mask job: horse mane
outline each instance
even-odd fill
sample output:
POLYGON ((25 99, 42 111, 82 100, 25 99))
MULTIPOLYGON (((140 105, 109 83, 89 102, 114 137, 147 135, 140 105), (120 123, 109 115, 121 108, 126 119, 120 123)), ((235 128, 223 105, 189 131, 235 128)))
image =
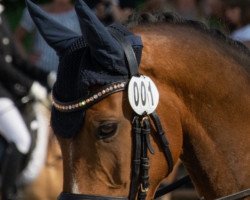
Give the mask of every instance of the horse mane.
POLYGON ((208 27, 206 24, 200 21, 196 20, 185 19, 177 14, 172 12, 168 12, 160 11, 162 12, 148 13, 141 13, 137 14, 135 13, 130 19, 127 24, 128 28, 132 28, 139 25, 144 25, 153 24, 166 23, 178 25, 182 25, 189 26, 201 31, 214 37, 218 39, 224 40, 227 44, 231 45, 239 49, 245 53, 250 55, 250 50, 242 43, 238 41, 236 41, 232 39, 226 35, 221 31, 217 29, 208 27))
POLYGON ((245 62, 249 63, 250 63, 250 49, 246 47, 242 42, 236 41, 232 39, 227 35, 221 31, 217 29, 213 28, 211 28, 203 22, 196 20, 194 20, 186 19, 182 17, 175 13, 167 11, 161 11, 153 13, 146 12, 148 13, 135 13, 131 17, 129 21, 127 22, 126 26, 133 29, 134 28, 138 26, 145 26, 153 24, 164 25, 162 24, 167 24, 184 26, 192 28, 212 37, 213 38, 223 42, 231 47, 233 47, 229 51, 228 46, 225 46, 228 48, 225 48, 230 55, 231 56, 235 57, 235 58, 250 74, 250 69, 249 64, 245 65, 247 64, 245 62), (233 52, 231 51, 233 48, 233 52), (243 60, 245 61, 244 63, 243 60))

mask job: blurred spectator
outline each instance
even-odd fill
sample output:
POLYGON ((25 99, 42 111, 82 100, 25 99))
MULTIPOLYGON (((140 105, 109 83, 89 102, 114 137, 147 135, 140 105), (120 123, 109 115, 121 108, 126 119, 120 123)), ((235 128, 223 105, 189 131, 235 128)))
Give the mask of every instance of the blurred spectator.
POLYGON ((175 0, 174 3, 175 8, 177 13, 178 13, 185 18, 188 19, 196 20, 201 19, 202 13, 201 15, 200 0, 175 0))
POLYGON ((85 0, 85 3, 92 9, 94 9, 99 2, 101 0, 85 0))
MULTIPOLYGON (((133 12, 133 11, 136 7, 136 1, 130 0, 99 0, 95 5, 94 10, 97 16, 103 23, 107 25, 115 21, 121 22, 121 23, 126 21, 133 12)), ((87 2, 90 7, 91 5, 91 4, 87 2)))
POLYGON ((167 0, 147 0, 144 5, 142 9, 143 11, 147 12, 151 12, 165 10, 163 11, 169 10, 169 11, 173 10, 171 2, 170 2, 167 0))
POLYGON ((215 28, 221 30, 225 32, 228 32, 227 27, 225 20, 224 12, 225 8, 225 1, 227 0, 203 0, 202 4, 203 12, 206 18, 208 18, 208 23, 211 28, 215 28))
POLYGON ((206 14, 206 16, 215 16, 219 18, 222 18, 224 13, 224 1, 222 0, 203 0, 204 14, 206 14))
POLYGON ((201 0, 147 0, 144 5, 142 9, 142 10, 148 12, 146 11, 153 12, 158 11, 162 11, 167 12, 165 11, 175 12, 187 19, 198 20, 202 19, 202 10, 200 4, 201 6, 201 0))
MULTIPOLYGON (((4 8, 0 1, 0 135, 5 139, 8 144, 3 160, 1 160, 1 180, 0 184, 2 189, 1 194, 2 200, 14 200, 17 192, 16 183, 18 177, 21 170, 22 165, 27 158, 27 154, 29 153, 31 145, 31 135, 19 110, 25 102, 30 97, 34 98, 37 100, 45 102, 47 101, 47 92, 45 88, 40 83, 41 83, 47 86, 49 78, 51 73, 47 73, 44 71, 31 65, 20 57, 14 45, 8 25, 2 13, 4 8), (39 79, 39 83, 36 81, 39 79)), ((39 155, 40 158, 46 155, 46 150, 39 155)))
MULTIPOLYGON (((32 51, 30 55, 28 56, 31 63, 36 65, 41 68, 47 71, 57 71, 58 62, 58 58, 55 51, 47 45, 47 44, 37 30, 31 18, 27 9, 25 9, 21 20, 19 25, 16 30, 15 34, 15 38, 19 49, 23 56, 27 57, 27 53, 24 49, 23 42, 28 33, 34 33, 34 41, 32 51)), ((70 0, 54 0, 50 3, 42 6, 45 11, 56 21, 80 34, 81 33, 79 24, 78 19, 73 6, 70 0)))
POLYGON ((231 31, 232 31, 231 36, 234 39, 240 41, 244 43, 249 47, 250 47, 250 0, 229 0, 226 2, 226 6, 225 15, 230 25, 231 31))

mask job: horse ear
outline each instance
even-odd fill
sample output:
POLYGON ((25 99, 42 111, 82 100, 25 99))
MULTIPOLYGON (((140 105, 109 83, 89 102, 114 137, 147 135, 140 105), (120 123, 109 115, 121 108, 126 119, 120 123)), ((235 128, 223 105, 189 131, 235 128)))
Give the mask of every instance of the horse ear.
POLYGON ((83 0, 76 0, 75 7, 76 13, 77 13, 81 28, 83 34, 85 34, 84 37, 86 40, 89 46, 91 51, 91 55, 98 61, 102 61, 102 64, 106 64, 114 66, 117 61, 123 59, 123 52, 119 44, 112 36, 108 31, 104 25, 102 24, 94 13, 86 4, 83 0))
POLYGON ((50 18, 50 16, 38 6, 30 0, 26 0, 26 4, 29 12, 31 16, 39 31, 47 43, 58 53, 59 53, 68 48, 74 41, 80 37, 80 35, 79 35, 50 18))

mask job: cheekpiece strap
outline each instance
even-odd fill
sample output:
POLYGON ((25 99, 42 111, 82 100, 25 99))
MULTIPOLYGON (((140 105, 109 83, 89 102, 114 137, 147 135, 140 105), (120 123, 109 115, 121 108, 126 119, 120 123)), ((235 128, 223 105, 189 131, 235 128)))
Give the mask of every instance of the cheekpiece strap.
POLYGON ((173 168, 173 160, 171 152, 169 147, 169 143, 167 138, 163 130, 160 119, 156 112, 154 112, 150 115, 141 115, 143 116, 135 115, 132 123, 133 137, 133 150, 132 171, 132 175, 129 200, 133 200, 136 199, 141 200, 145 200, 147 196, 147 193, 149 189, 149 164, 148 149, 151 154, 154 154, 154 150, 151 145, 149 135, 152 134, 151 129, 151 125, 150 121, 152 120, 155 128, 156 128, 156 137, 159 142, 161 146, 167 161, 169 170, 168 169, 168 174, 170 174, 173 168), (137 194, 137 199, 136 197, 137 194))
POLYGON ((80 99, 76 101, 70 102, 61 102, 54 97, 52 91, 52 104, 58 111, 65 112, 71 112, 84 109, 84 110, 88 108, 94 104, 100 101, 106 97, 114 93, 125 90, 127 85, 127 81, 120 81, 122 82, 118 82, 107 85, 98 90, 99 91, 94 92, 86 98, 84 99, 80 99))

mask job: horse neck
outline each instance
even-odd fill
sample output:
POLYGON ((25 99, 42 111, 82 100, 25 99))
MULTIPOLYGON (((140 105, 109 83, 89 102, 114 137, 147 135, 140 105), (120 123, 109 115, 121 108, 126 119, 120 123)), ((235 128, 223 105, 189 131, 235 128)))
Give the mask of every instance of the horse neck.
MULTIPOLYGON (((230 194, 249 187, 249 172, 247 177, 245 172, 250 169, 250 151, 249 147, 250 139, 247 135, 250 131, 249 121, 250 111, 250 100, 249 74, 239 63, 235 58, 229 56, 229 54, 237 54, 236 50, 231 49, 226 54, 226 47, 223 52, 220 46, 222 41, 217 41, 193 29, 189 29, 181 27, 176 29, 174 26, 167 26, 160 29, 155 28, 153 33, 146 30, 141 31, 144 43, 144 51, 142 67, 142 72, 149 75, 158 82, 165 85, 165 89, 170 90, 177 95, 182 104, 179 108, 182 115, 181 118, 184 139, 182 159, 188 170, 199 193, 209 199, 230 194)), ((249 58, 243 58, 248 61, 249 66, 249 58)), ((175 104, 178 108, 179 103, 175 104)))

